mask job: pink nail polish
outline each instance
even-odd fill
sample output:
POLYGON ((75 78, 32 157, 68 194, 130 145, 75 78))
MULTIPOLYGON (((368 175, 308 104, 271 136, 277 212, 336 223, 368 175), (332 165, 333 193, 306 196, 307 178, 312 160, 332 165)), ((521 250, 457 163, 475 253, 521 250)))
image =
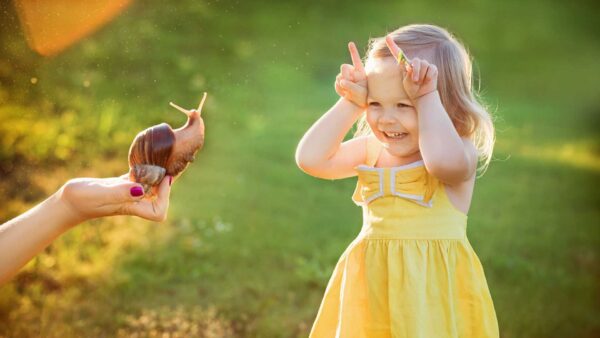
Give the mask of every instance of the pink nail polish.
POLYGON ((143 188, 139 186, 135 186, 130 189, 130 194, 134 197, 138 197, 143 195, 144 193, 143 188))

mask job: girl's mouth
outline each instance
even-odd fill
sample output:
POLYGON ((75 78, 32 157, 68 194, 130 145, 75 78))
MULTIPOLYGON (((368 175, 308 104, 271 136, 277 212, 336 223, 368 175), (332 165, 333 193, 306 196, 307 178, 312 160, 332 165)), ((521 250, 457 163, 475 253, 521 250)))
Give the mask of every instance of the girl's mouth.
POLYGON ((408 135, 408 133, 400 132, 388 132, 384 131, 382 132, 385 137, 392 140, 400 140, 404 138, 408 135))

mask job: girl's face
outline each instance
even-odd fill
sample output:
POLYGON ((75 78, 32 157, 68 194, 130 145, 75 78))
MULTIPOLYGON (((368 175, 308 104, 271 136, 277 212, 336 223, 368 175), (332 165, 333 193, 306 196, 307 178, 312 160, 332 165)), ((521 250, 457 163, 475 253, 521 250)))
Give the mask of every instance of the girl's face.
POLYGON ((383 145, 391 156, 414 159, 416 157, 420 158, 418 139, 418 123, 417 112, 405 92, 402 82, 401 66, 391 57, 375 58, 368 61, 366 67, 368 86, 368 95, 367 100, 368 106, 366 115, 368 124, 376 137, 383 145))

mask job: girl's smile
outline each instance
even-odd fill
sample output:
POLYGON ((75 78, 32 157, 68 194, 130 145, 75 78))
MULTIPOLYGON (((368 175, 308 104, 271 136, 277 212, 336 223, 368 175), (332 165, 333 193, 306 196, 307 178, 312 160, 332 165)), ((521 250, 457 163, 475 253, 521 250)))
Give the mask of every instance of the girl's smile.
POLYGON ((404 132, 385 131, 383 131, 383 133, 389 141, 393 142, 394 141, 403 139, 404 137, 408 135, 408 133, 404 132))

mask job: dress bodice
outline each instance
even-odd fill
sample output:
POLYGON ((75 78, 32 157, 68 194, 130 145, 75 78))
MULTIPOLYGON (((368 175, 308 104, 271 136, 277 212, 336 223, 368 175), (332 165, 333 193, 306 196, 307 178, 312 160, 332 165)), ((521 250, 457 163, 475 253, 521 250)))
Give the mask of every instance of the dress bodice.
POLYGON ((376 142, 369 139, 367 153, 367 164, 360 165, 355 168, 358 175, 357 185, 352 198, 355 203, 363 207, 363 230, 373 234, 396 237, 412 236, 420 238, 436 238, 440 236, 444 238, 464 238, 466 231, 467 215, 457 209, 448 198, 444 184, 428 172, 422 160, 396 167, 379 168, 374 166, 380 151, 376 142))
POLYGON ((423 161, 417 161, 406 165, 396 167, 382 168, 371 167, 366 165, 361 165, 356 168, 358 175, 357 187, 353 196, 354 203, 360 204, 368 204, 377 198, 395 196, 407 199, 425 207, 432 207, 432 198, 439 184, 438 180, 426 171, 423 161))

